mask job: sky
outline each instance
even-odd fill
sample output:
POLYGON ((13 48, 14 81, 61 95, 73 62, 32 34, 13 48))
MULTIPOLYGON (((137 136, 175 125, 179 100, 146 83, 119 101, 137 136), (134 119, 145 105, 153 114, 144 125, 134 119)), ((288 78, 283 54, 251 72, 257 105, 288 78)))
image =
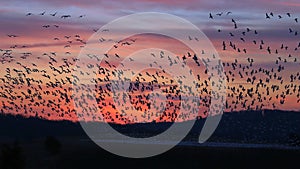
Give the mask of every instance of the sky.
MULTIPOLYGON (((236 111, 246 109, 241 104, 244 100, 236 101, 241 91, 246 98, 245 91, 235 90, 241 85, 247 90, 256 87, 258 81, 252 84, 247 81, 247 77, 254 77, 243 73, 243 79, 238 75, 244 66, 249 75, 253 69, 259 72, 255 74, 265 82, 268 78, 265 73, 273 69, 271 83, 267 84, 271 90, 272 84, 281 86, 278 91, 267 94, 266 87, 262 88, 251 106, 253 110, 263 102, 262 109, 300 110, 298 91, 288 94, 287 89, 299 88, 298 69, 299 65, 300 35, 300 2, 296 0, 287 1, 273 0, 258 0, 250 1, 228 0, 213 1, 205 0, 198 1, 194 0, 181 1, 161 0, 122 1, 76 0, 30 0, 26 1, 14 0, 0 2, 0 40, 1 58, 0 79, 6 79, 1 81, 1 99, 2 112, 6 113, 19 114, 26 116, 36 116, 53 120, 70 120, 75 121, 79 119, 74 110, 74 103, 70 96, 70 102, 66 103, 64 96, 56 95, 73 86, 66 77, 71 77, 71 72, 59 74, 55 69, 72 71, 76 69, 76 58, 90 37, 100 28, 107 23, 120 17, 140 12, 161 12, 171 14, 186 19, 195 25, 205 33, 217 50, 224 65, 225 72, 230 79, 228 83, 228 94, 227 101, 230 106, 224 111, 236 111), (26 72, 26 68, 31 68, 31 73, 25 76, 33 79, 32 86, 27 86, 23 84, 15 84, 19 77, 18 72, 12 69, 26 72), (40 105, 30 101, 32 98, 36 99, 40 95, 48 102, 40 105), (237 61, 242 66, 232 71, 232 64, 237 61), (230 47, 230 42, 242 51, 238 52, 230 47), (283 78, 282 83, 274 78, 274 74, 283 78), (279 65, 284 66, 284 70, 276 73, 279 65), (62 87, 49 87, 55 83, 62 84, 62 87), (290 81, 290 74, 295 74, 295 81, 290 81), (64 15, 70 15, 71 17, 64 19, 60 17, 64 15), (237 24, 238 28, 234 29, 233 18, 237 24), (287 50, 281 48, 282 44, 288 46, 287 50), (44 76, 51 73, 51 80, 44 76), (10 95, 23 97, 6 98, 10 95), (262 50, 258 49, 263 39, 262 50), (223 50, 223 43, 226 43, 226 50, 223 50), (253 63, 249 64, 249 58, 253 59, 253 63), (266 19, 266 13, 272 18, 266 19), (35 91, 29 94, 28 89, 35 91), (17 35, 17 37, 11 37, 7 35, 17 35), (272 52, 268 54, 268 46, 272 52), (247 49, 247 53, 243 53, 243 49, 247 49), (210 12, 214 19, 209 18, 210 12), (55 104, 48 103, 51 99, 55 104), (10 54, 4 54, 7 49, 10 54), (295 18, 299 18, 299 22, 296 22, 295 18), (265 100, 259 102, 260 97, 265 100), (284 105, 279 102, 285 100, 284 105), (66 67, 69 63, 72 67, 66 67), (55 63, 51 58, 56 59, 55 63), (21 100, 24 96, 27 99, 21 100), (235 36, 230 36, 231 32, 235 36), (43 69, 48 73, 43 73, 43 69)), ((133 51, 149 47, 158 47, 172 51, 180 56, 187 55, 186 47, 182 44, 166 37, 148 34, 130 38, 138 40, 133 46, 129 46, 112 51, 112 55, 117 52, 125 55, 133 51)), ((110 98, 105 101, 109 105, 100 110, 104 113, 112 113, 110 98)), ((189 63, 196 72, 204 72, 205 70, 189 63)), ((206 107, 202 107, 199 112, 199 116, 205 116, 206 107)), ((152 118, 146 120, 142 118, 136 121, 152 121, 152 118)), ((253 101, 253 98, 248 98, 246 105, 253 101)), ((66 90, 70 95, 73 90, 66 90)))

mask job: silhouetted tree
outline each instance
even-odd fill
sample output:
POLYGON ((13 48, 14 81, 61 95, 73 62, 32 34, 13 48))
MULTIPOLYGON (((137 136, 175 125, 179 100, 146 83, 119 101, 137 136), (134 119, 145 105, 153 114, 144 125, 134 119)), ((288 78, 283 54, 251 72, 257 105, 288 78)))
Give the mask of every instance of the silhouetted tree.
POLYGON ((2 157, 1 169, 23 169, 25 166, 25 159, 23 155, 23 151, 18 142, 16 142, 12 145, 14 146, 7 145, 9 144, 4 144, 1 151, 2 157))
POLYGON ((46 150, 52 155, 56 155, 60 153, 61 148, 61 144, 56 138, 52 136, 48 136, 45 141, 44 144, 46 150))

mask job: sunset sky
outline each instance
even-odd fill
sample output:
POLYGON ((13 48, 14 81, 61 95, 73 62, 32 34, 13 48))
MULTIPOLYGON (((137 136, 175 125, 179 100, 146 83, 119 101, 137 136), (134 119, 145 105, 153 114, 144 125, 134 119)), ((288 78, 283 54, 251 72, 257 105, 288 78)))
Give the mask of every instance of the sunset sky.
MULTIPOLYGON (((263 109, 300 110, 299 96, 300 84, 299 66, 300 62, 300 2, 296 0, 285 1, 277 0, 256 0, 252 1, 226 0, 217 1, 205 0, 201 1, 193 0, 182 1, 160 0, 123 1, 75 0, 31 0, 26 1, 14 0, 0 2, 0 57, 1 61, 0 76, 0 102, 0 107, 3 113, 19 114, 57 120, 69 120, 76 121, 77 117, 74 111, 74 104, 71 97, 69 102, 65 101, 64 92, 71 95, 72 90, 67 89, 72 87, 67 77, 71 77, 72 72, 59 74, 52 69, 67 70, 67 64, 71 65, 68 69, 72 71, 76 68, 75 64, 76 58, 91 35, 105 24, 120 17, 140 12, 161 12, 175 15, 184 18, 199 27, 207 36, 216 48, 223 63, 226 75, 230 77, 227 102, 232 106, 224 111, 232 111, 245 110, 240 103, 234 103, 239 92, 233 92, 229 88, 242 86, 246 89, 255 88, 260 77, 265 83, 267 76, 261 71, 256 73, 257 79, 254 84, 247 82, 248 77, 253 77, 249 72, 261 69, 277 72, 279 65, 284 66, 284 70, 276 73, 276 76, 282 76, 283 82, 272 78, 266 86, 277 85, 281 86, 278 91, 267 94, 264 87, 260 93, 265 100, 261 101, 256 100, 251 106, 253 110, 263 102, 263 109), (26 76, 40 82, 32 82, 32 86, 15 83, 19 79, 18 72, 13 69, 22 71, 26 73, 26 68, 31 68, 31 73, 26 76), (51 100, 56 104, 46 106, 41 104, 34 104, 40 94, 47 103, 51 100), (250 68, 245 68, 250 74, 243 74, 244 78, 239 78, 239 72, 249 65, 249 58, 254 60, 250 68), (237 61, 242 67, 232 71, 231 65, 237 61), (60 83, 62 87, 46 87, 52 83, 60 83), (242 51, 240 53, 230 47, 230 42, 242 51), (238 28, 234 29, 233 18, 237 24, 238 28), (293 73, 295 80, 291 83, 290 78, 293 73), (50 94, 54 91, 64 96, 50 94), (295 92, 287 93, 288 89, 293 90, 295 87, 295 92), (226 43, 226 50, 223 50, 223 43, 226 43), (6 96, 20 96, 12 99, 6 96), (52 75, 50 79, 42 75, 52 75), (65 15, 71 15, 67 18, 60 18, 65 15), (266 13, 272 18, 266 19, 266 13), (208 18, 211 12, 213 19, 208 18), (284 100, 284 104, 280 104, 280 100, 284 100), (267 47, 273 52, 268 53, 267 47), (11 37, 7 35, 15 35, 18 37, 11 37), (247 54, 242 50, 247 49, 247 54), (39 72, 33 72, 34 68, 39 72), (58 108, 56 103, 61 104, 58 108), (231 32, 235 36, 230 36, 231 32), (259 49, 261 44, 263 49, 259 49), (56 62, 50 60, 54 58, 56 62)), ((110 52, 125 55, 136 50, 148 47, 155 47, 168 50, 180 56, 187 55, 187 48, 176 40, 161 36, 148 34, 136 36, 130 39, 138 39, 132 46, 124 47, 110 52)), ((102 113, 111 112, 111 99, 107 99, 102 113)), ((206 71, 190 63, 196 72, 202 72, 206 71)), ((199 115, 203 115, 207 108, 201 108, 199 115)), ((249 99, 245 104, 249 105, 253 99, 249 99)), ((242 92, 246 98, 245 91, 242 92)))

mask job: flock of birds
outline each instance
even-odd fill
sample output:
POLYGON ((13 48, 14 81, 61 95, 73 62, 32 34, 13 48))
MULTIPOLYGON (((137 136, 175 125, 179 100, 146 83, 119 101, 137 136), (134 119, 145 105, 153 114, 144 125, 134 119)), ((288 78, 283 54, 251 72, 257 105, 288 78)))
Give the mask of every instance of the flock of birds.
MULTIPOLYGON (((62 15, 59 17, 63 19, 70 18, 71 18, 71 15, 67 14, 68 15, 64 14, 66 15, 62 15)), ((53 17, 54 17, 59 13, 57 12, 53 13, 48 14, 53 17)), ((46 11, 43 12, 38 14, 38 15, 42 16, 46 15, 46 11)), ((34 15, 34 14, 30 12, 26 14, 26 16, 30 16, 34 15)), ((85 15, 81 15, 77 18, 81 18, 85 17, 85 15)))
MULTIPOLYGON (((80 34, 61 37, 53 37, 53 41, 60 41, 64 52, 46 51, 41 54, 30 51, 30 45, 22 45, 14 44, 6 49, 0 49, 0 62, 2 66, 2 71, 0 91, 0 107, 2 113, 22 114, 26 116, 34 116, 51 119, 66 119, 75 121, 84 116, 85 120, 96 120, 120 123, 147 122, 152 121, 175 121, 181 106, 191 111, 191 103, 178 102, 183 94, 192 95, 191 89, 185 87, 184 91, 173 78, 167 75, 164 69, 160 70, 141 72, 131 80, 125 78, 123 71, 117 70, 116 62, 121 61, 124 57, 117 53, 104 55, 104 59, 100 64, 100 56, 87 53, 86 58, 94 61, 85 63, 85 68, 96 70, 95 75, 91 82, 92 87, 80 81, 80 76, 90 75, 89 72, 84 72, 78 64, 77 54, 71 52, 73 48, 86 46, 86 42, 80 34), (127 94, 117 95, 120 101, 112 102, 113 85, 110 83, 111 79, 120 79, 131 82, 127 94), (167 99, 165 104, 159 100, 150 100, 156 95, 150 92, 158 89, 162 90, 167 99), (97 105, 89 105, 89 99, 96 98, 97 105), (92 88, 95 88, 95 95, 90 95, 92 88), (119 106, 124 107, 125 110, 118 110, 119 106), (138 114, 127 113, 136 110, 138 114), (99 112, 103 114, 104 120, 99 116, 99 112), (126 107, 130 102, 133 107, 126 107)), ((208 18, 212 21, 224 17, 232 24, 232 28, 216 29, 217 33, 224 34, 227 38, 223 41, 219 50, 223 52, 233 52, 239 57, 219 64, 224 67, 227 84, 227 95, 225 111, 276 109, 287 108, 284 104, 297 105, 300 101, 300 72, 289 71, 290 65, 299 65, 297 52, 300 48, 300 41, 293 46, 283 43, 274 48, 273 43, 269 43, 265 40, 260 38, 263 31, 248 27, 240 26, 238 20, 232 17, 232 12, 223 12, 215 14, 210 13, 208 18), (267 58, 272 61, 268 66, 261 66, 256 64, 256 57, 250 57, 256 54, 267 58)), ((195 78, 194 84, 200 97, 199 108, 199 117, 206 117, 211 101, 211 88, 210 73, 204 65, 212 61, 208 59, 202 59, 191 52, 186 51, 185 55, 173 59, 161 52, 157 54, 153 53, 148 57, 167 58, 170 66, 184 66, 189 63, 198 71, 193 71, 195 78)), ((265 15, 266 22, 272 19, 290 19, 294 24, 298 24, 298 18, 289 13, 276 15, 272 12, 265 15)), ((113 48, 118 49, 138 45, 140 39, 134 38, 116 42, 113 48)), ((61 19, 67 19, 73 17, 69 15, 62 15, 58 16, 57 12, 49 14, 43 12, 36 15, 48 15, 53 17, 57 16, 61 19)), ((7 37, 12 38, 12 43, 17 41, 21 35, 7 33, 7 37)), ((299 32, 293 28, 287 28, 287 33, 297 37, 299 32)), ((192 118, 189 114, 180 115, 179 119, 186 120, 192 118)), ((198 40, 198 38, 188 36, 189 40, 198 40)), ((99 44, 108 40, 99 38, 99 44)), ((42 28, 48 28, 52 26, 45 24, 42 28)), ((25 15, 29 17, 36 14, 29 13, 25 15)), ((75 18, 82 18, 86 15, 81 15, 75 18)), ((130 58, 130 62, 134 63, 134 59, 130 58)), ((152 62, 150 67, 158 63, 152 62)), ((106 28, 103 33, 110 31, 106 28)), ((60 28, 58 24, 53 27, 60 28)), ((202 54, 207 53, 203 49, 202 54)), ((178 79, 187 78, 183 76, 178 79)))

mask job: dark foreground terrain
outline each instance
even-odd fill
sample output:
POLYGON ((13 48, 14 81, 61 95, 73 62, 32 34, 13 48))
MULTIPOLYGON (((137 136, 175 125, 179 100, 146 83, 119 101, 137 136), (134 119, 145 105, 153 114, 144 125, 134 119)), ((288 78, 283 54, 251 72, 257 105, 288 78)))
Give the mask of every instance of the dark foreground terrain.
MULTIPOLYGON (((235 168, 249 168, 253 169, 258 168, 280 168, 284 169, 293 168, 300 168, 300 136, 300 113, 296 112, 270 111, 266 111, 262 114, 261 112, 250 112, 228 113, 223 116, 222 120, 214 134, 209 140, 207 144, 201 145, 196 142, 197 138, 205 119, 198 120, 188 136, 184 139, 183 144, 179 145, 167 152, 158 156, 144 159, 132 159, 116 156, 100 148, 88 138, 79 124, 66 121, 55 122, 33 118, 24 118, 20 116, 0 115, 0 142, 1 146, 0 163, 0 169, 23 169, 45 169, 47 168, 52 169, 107 168, 162 168, 218 168, 222 169, 235 168)), ((141 124, 121 126, 119 125, 113 125, 113 127, 124 134, 139 137, 144 137, 153 135, 162 132, 170 126, 170 123, 152 124, 141 124)))
MULTIPOLYGON (((157 156, 144 159, 132 159, 121 157, 111 154, 100 148, 91 142, 80 143, 75 141, 67 140, 69 141, 62 141, 62 148, 58 154, 52 155, 47 152, 43 146, 43 142, 21 143, 22 151, 22 155, 25 159, 24 168, 41 169, 53 168, 60 169, 86 169, 101 168, 110 169, 121 168, 136 169, 145 168, 153 169, 180 168, 184 169, 215 168, 223 169, 234 168, 244 169, 269 168, 287 169, 292 168, 299 169, 300 150, 295 150, 273 149, 263 148, 217 147, 178 146, 171 150, 163 154, 157 156)), ((19 163, 20 161, 16 160, 11 162, 19 163)))

